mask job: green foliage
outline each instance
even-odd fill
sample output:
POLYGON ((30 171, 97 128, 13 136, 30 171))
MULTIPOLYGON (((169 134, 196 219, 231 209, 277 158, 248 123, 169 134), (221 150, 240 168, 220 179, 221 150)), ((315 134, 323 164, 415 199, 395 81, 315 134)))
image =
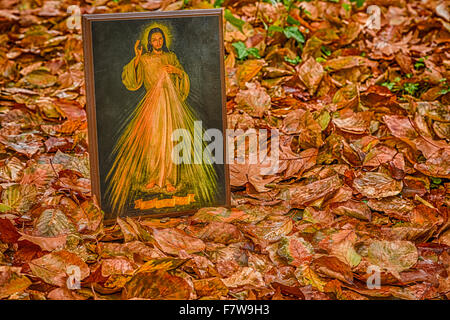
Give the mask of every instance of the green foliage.
POLYGON ((306 43, 305 42, 305 38, 304 36, 298 28, 297 26, 288 26, 283 28, 283 27, 276 25, 271 25, 268 29, 269 33, 278 32, 283 33, 288 39, 293 38, 299 43, 302 44, 306 43))
POLYGON ((326 62, 326 59, 322 57, 317 57, 316 60, 317 61, 315 62, 322 63, 326 62))
MULTIPOLYGON (((264 2, 266 2, 270 3, 274 6, 275 6, 279 3, 283 3, 283 5, 287 8, 292 7, 295 2, 301 2, 303 1, 287 0, 264 0, 264 2)), ((308 2, 310 1, 306 1, 304 2, 308 2)))
POLYGON ((300 25, 300 22, 294 18, 290 15, 289 14, 286 20, 287 23, 294 25, 300 25))
POLYGON ((299 43, 303 44, 305 43, 305 39, 303 35, 298 28, 299 27, 293 26, 287 26, 289 27, 285 27, 283 31, 284 34, 288 39, 293 38, 299 43))
POLYGON ((431 177, 432 182, 435 184, 440 184, 442 183, 442 179, 440 178, 431 177))
POLYGON ((387 87, 389 90, 394 92, 399 90, 398 86, 397 88, 397 83, 401 80, 398 76, 397 78, 395 78, 393 82, 388 81, 381 84, 383 86, 387 87))
POLYGON ((431 189, 435 189, 440 187, 439 186, 443 183, 443 180, 441 178, 431 177, 431 182, 432 182, 430 186, 431 189))
POLYGON ((418 92, 420 85, 419 83, 407 82, 403 83, 403 85, 398 85, 401 80, 401 78, 397 77, 392 81, 387 81, 381 84, 383 86, 387 87, 390 91, 395 92, 400 92, 404 94, 408 94, 412 96, 413 96, 418 92))
POLYGON ((268 27, 268 32, 271 34, 273 34, 273 32, 283 32, 284 29, 282 29, 284 28, 277 25, 270 25, 272 26, 268 27))
POLYGON ((212 5, 216 8, 217 8, 221 7, 224 1, 225 0, 215 0, 214 4, 212 5))
POLYGON ((324 55, 329 56, 330 56, 332 52, 331 51, 328 47, 324 46, 321 46, 321 51, 324 55))
POLYGON ((445 95, 450 92, 450 86, 447 81, 448 80, 444 78, 440 80, 440 81, 444 87, 439 93, 440 94, 445 95))
POLYGON ((358 8, 362 7, 365 1, 366 0, 349 0, 351 1, 349 2, 356 3, 356 7, 358 8))
POLYGON ((295 57, 295 59, 291 59, 286 56, 285 55, 284 59, 286 62, 296 65, 302 62, 302 59, 298 56, 295 57))
POLYGON ((424 58, 421 58, 417 60, 419 61, 414 64, 415 69, 417 69, 417 70, 421 68, 425 67, 424 60, 424 58))
POLYGON ((237 59, 242 60, 246 59, 250 55, 255 57, 256 58, 261 58, 261 56, 259 54, 259 50, 256 48, 247 48, 245 44, 241 41, 240 41, 232 44, 235 49, 236 49, 237 53, 237 59))
POLYGON ((399 91, 401 88, 397 85, 400 80, 403 80, 398 77, 393 80, 395 81, 388 81, 384 82, 381 84, 382 86, 387 88, 393 92, 399 91))
POLYGON ((351 9, 351 5, 347 4, 348 3, 343 3, 342 6, 348 13, 351 9))
POLYGON ((246 22, 242 20, 238 18, 237 18, 233 15, 229 9, 226 9, 225 12, 225 16, 224 14, 225 19, 233 25, 237 27, 238 29, 242 31, 242 28, 245 23, 246 22))
POLYGON ((409 82, 404 84, 403 89, 405 91, 409 94, 413 96, 419 88, 419 84, 417 83, 409 83, 409 82))

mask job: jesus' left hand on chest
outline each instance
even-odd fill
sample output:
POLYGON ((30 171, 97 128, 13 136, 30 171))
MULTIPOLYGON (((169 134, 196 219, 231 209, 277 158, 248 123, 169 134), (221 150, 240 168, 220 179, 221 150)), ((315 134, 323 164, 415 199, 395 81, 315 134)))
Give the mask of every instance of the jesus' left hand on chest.
POLYGON ((166 65, 163 67, 166 72, 175 74, 180 76, 182 75, 182 71, 178 68, 174 67, 176 66, 170 65, 166 65))

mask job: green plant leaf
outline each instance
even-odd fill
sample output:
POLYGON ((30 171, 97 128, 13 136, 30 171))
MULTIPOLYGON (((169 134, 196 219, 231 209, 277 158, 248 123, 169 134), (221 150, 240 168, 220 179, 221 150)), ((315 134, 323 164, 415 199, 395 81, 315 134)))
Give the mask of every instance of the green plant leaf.
POLYGON ((225 12, 225 16, 224 14, 225 19, 235 26, 241 31, 242 31, 243 26, 245 23, 246 22, 242 20, 238 18, 237 18, 233 15, 229 9, 226 9, 225 12))
POLYGON ((295 59, 290 59, 289 57, 285 56, 284 59, 285 61, 290 63, 296 65, 302 62, 302 59, 298 56, 295 57, 295 59))
POLYGON ((298 28, 299 27, 293 26, 288 27, 284 28, 283 32, 284 34, 288 39, 293 38, 299 43, 303 44, 305 43, 305 39, 303 35, 298 28))
POLYGON ((261 58, 259 54, 259 50, 256 48, 247 48, 245 44, 241 41, 240 41, 232 44, 235 49, 236 49, 237 53, 237 58, 240 60, 242 60, 246 58, 250 55, 251 55, 257 58, 261 58))

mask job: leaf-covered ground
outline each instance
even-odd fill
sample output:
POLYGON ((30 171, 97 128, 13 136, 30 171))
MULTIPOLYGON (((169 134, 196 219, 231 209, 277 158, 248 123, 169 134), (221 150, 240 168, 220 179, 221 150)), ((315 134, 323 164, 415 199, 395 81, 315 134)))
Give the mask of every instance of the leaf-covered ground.
MULTIPOLYGON (((218 1, 211 3, 194 0, 45 1, 39 0, 1 0, 0 5, 0 68, 1 78, 0 107, 0 299, 318 299, 448 299, 450 263, 449 195, 450 181, 450 97, 449 10, 444 1, 431 0, 313 1, 218 1), (233 209, 203 208, 192 216, 164 220, 119 218, 114 226, 102 227, 103 212, 95 205, 90 189, 81 30, 68 29, 69 5, 81 5, 81 13, 99 13, 225 7, 225 39, 228 128, 280 129, 280 167, 271 175, 261 175, 261 165, 231 165, 233 209), (377 4, 381 16, 379 28, 366 9, 377 4), (77 275, 82 279, 80 290, 67 289, 68 281, 77 275), (366 286, 373 283, 374 270, 381 270, 381 287, 366 286)), ((377 6, 368 11, 376 17, 377 6)))

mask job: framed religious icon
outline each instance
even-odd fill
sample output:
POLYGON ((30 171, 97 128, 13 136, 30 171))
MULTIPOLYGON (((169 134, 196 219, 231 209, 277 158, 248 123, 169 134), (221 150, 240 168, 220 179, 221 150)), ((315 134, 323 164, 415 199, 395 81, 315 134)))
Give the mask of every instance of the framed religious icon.
POLYGON ((89 145, 92 190, 105 214, 105 222, 113 220, 118 216, 148 216, 159 217, 190 214, 202 207, 221 206, 230 207, 230 189, 225 138, 226 118, 223 49, 223 32, 222 9, 172 11, 82 15, 84 47, 89 145))

